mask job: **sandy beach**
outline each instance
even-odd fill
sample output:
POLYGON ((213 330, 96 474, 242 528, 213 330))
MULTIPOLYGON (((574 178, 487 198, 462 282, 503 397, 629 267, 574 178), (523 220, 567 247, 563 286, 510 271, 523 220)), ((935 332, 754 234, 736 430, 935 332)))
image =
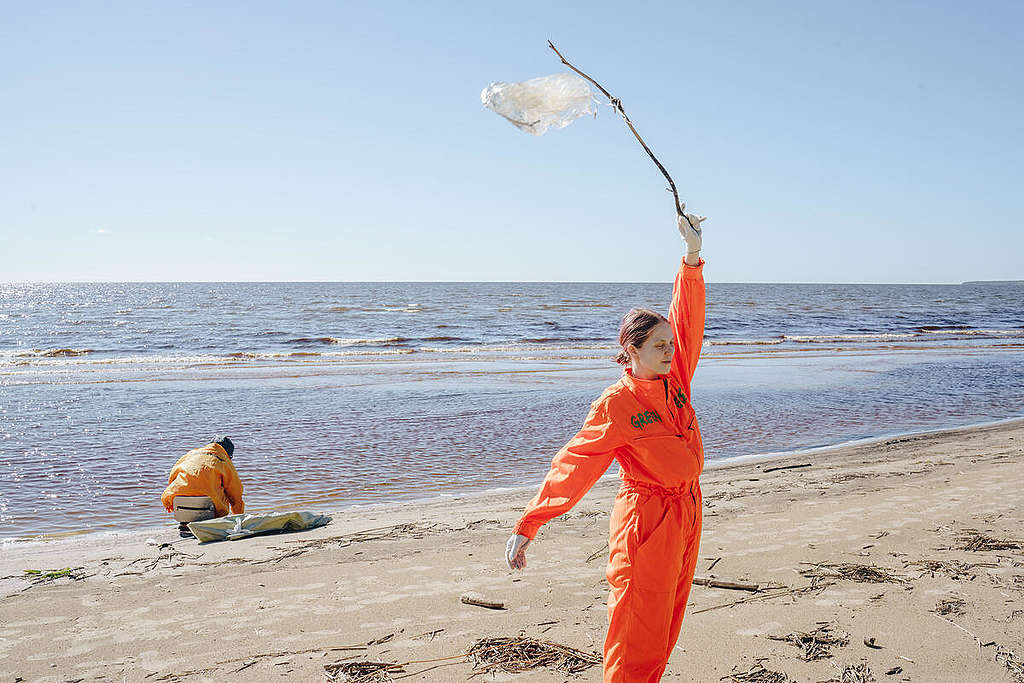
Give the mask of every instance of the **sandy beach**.
MULTIPOLYGON (((599 653, 606 625, 604 567, 608 515, 618 483, 602 480, 570 514, 545 526, 530 550, 527 571, 513 574, 503 564, 504 543, 530 491, 335 514, 331 525, 311 531, 204 545, 179 537, 172 525, 155 532, 5 546, 0 562, 0 681, 324 680, 326 664, 367 660, 403 664, 394 680, 465 681, 474 673, 464 654, 478 639, 523 635, 599 653), (499 611, 461 603, 466 592, 505 605, 499 611), (45 574, 70 567, 72 576, 45 574)), ((779 672, 792 681, 864 680, 843 669, 866 666, 875 681, 1020 681, 1024 646, 1024 419, 999 424, 853 444, 826 451, 722 466, 704 472, 705 521, 697 576, 759 586, 756 592, 696 585, 666 681, 784 681, 757 672, 779 672), (808 662, 796 636, 817 633, 808 662)), ((484 675, 483 680, 564 681, 575 677, 546 668, 525 673, 484 675)), ((600 681, 599 664, 574 679, 600 681)))

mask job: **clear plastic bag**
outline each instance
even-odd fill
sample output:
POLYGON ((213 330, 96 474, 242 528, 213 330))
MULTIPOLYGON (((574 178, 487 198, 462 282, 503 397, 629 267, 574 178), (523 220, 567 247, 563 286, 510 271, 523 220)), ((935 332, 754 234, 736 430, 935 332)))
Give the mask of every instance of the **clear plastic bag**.
POLYGON ((597 103, 589 84, 583 79, 573 74, 562 73, 517 83, 494 82, 481 92, 482 104, 503 117, 521 130, 539 136, 551 128, 563 128, 582 116, 597 113, 597 103))

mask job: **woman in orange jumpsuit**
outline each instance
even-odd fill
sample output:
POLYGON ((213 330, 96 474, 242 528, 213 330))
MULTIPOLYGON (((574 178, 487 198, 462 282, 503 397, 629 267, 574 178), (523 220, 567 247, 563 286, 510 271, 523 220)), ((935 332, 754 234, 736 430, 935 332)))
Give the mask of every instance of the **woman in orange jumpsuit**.
POLYGON ((604 647, 604 683, 645 683, 659 681, 678 637, 696 565, 702 522, 699 478, 704 462, 701 436, 690 400, 690 382, 699 357, 704 333, 705 289, 702 273, 700 216, 686 214, 679 217, 679 229, 687 244, 687 253, 676 276, 668 319, 653 311, 635 308, 624 317, 620 331, 622 351, 616 361, 626 366, 623 376, 593 402, 582 429, 557 453, 538 494, 528 503, 507 544, 506 558, 511 569, 525 568, 525 549, 542 524, 572 508, 616 460, 622 481, 610 519, 610 551, 606 574, 610 587, 608 602, 609 627, 604 647))

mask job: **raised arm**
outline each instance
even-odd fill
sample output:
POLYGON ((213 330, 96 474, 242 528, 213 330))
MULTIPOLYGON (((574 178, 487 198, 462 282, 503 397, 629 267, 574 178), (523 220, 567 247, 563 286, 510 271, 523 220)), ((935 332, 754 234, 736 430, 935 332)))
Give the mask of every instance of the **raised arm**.
POLYGON ((703 341, 705 316, 705 285, 702 272, 703 262, 699 257, 702 244, 702 231, 701 224, 707 217, 685 214, 678 217, 678 228, 687 245, 687 251, 675 280, 669 318, 674 333, 676 345, 670 372, 683 386, 688 396, 693 373, 698 361, 703 341))

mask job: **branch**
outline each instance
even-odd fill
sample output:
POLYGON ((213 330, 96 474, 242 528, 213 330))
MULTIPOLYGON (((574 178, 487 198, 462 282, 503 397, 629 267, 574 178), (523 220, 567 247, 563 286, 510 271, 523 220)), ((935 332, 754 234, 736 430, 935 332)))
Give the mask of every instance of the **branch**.
POLYGON ((620 114, 633 134, 654 163, 667 180, 674 198, 677 215, 685 217, 685 204, 681 203, 678 194, 675 183, 667 171, 641 137, 635 128, 625 111, 620 100, 614 97, 602 86, 589 76, 567 61, 549 39, 548 45, 558 56, 563 64, 593 84, 610 102, 620 114))

